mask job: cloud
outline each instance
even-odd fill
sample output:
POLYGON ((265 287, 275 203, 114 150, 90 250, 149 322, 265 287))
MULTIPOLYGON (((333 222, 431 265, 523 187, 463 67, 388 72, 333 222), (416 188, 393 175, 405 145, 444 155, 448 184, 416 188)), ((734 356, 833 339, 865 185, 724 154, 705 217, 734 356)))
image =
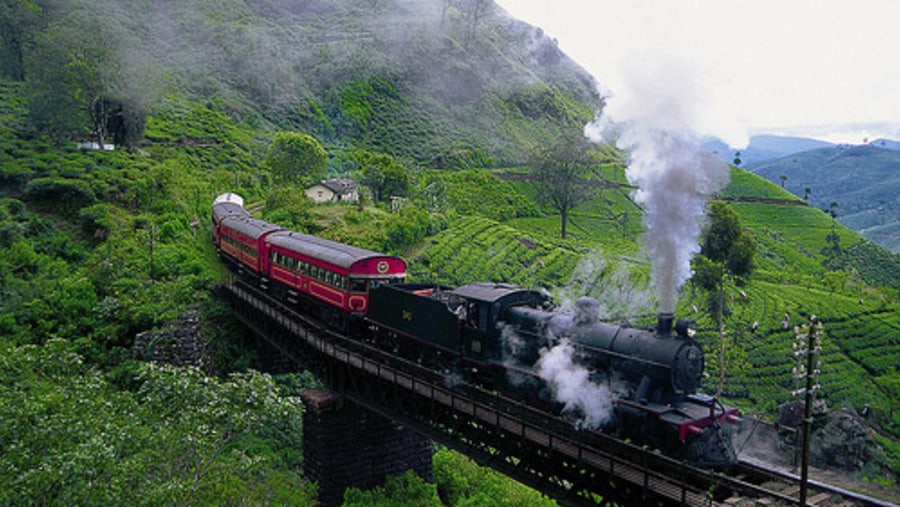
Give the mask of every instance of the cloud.
POLYGON ((736 147, 741 146, 741 129, 868 122, 900 122, 900 65, 900 34, 895 25, 900 16, 900 2, 889 0, 837 0, 826 5, 814 0, 779 1, 775 0, 686 0, 677 2, 653 0, 558 0, 550 10, 541 0, 499 0, 500 4, 517 16, 544 28, 549 35, 558 39, 561 48, 592 74, 603 87, 620 95, 628 92, 634 70, 660 58, 672 59, 701 85, 705 105, 699 110, 697 126, 700 133, 717 135, 736 147))

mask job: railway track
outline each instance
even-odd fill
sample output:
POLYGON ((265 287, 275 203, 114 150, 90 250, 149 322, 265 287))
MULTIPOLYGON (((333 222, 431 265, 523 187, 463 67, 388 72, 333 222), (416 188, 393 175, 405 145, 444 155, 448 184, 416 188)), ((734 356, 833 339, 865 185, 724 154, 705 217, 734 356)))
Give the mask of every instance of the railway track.
MULTIPOLYGON (((785 498, 779 500, 786 505, 799 505, 800 477, 792 473, 778 470, 761 463, 742 460, 731 474, 737 479, 747 483, 756 484, 785 498)), ((834 507, 897 507, 897 504, 815 480, 809 480, 806 506, 834 507)), ((722 502, 726 505, 772 505, 771 503, 761 502, 757 499, 735 495, 722 502)))

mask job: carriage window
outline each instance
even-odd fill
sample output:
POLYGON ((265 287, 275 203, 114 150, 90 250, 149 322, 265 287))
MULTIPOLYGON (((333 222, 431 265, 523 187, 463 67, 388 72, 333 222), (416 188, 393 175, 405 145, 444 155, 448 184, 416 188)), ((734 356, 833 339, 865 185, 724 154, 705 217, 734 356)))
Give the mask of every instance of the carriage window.
POLYGON ((351 279, 351 292, 366 292, 366 281, 362 279, 351 279))

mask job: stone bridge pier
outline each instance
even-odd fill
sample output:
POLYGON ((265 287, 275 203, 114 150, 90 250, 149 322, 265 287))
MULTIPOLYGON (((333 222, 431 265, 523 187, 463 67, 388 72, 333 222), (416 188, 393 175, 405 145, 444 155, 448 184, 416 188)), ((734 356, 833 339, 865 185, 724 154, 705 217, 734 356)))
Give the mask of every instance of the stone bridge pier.
POLYGON ((303 421, 303 438, 304 472, 307 479, 318 483, 318 497, 321 504, 326 507, 343 504, 343 491, 349 487, 367 489, 383 484, 387 477, 412 470, 426 481, 433 482, 432 459, 432 443, 411 430, 398 425, 386 418, 356 404, 337 393, 327 389, 307 389, 300 394, 306 408, 303 421))
MULTIPOLYGON (((368 489, 383 484, 386 478, 412 470, 426 481, 433 482, 432 460, 433 448, 431 441, 381 415, 361 406, 331 389, 318 388, 301 390, 300 396, 305 408, 303 419, 303 440, 304 474, 307 479, 317 483, 319 504, 325 507, 342 505, 344 490, 350 487, 368 489)), ((297 372, 298 362, 263 338, 257 337, 255 343, 261 369, 271 374, 297 372)))

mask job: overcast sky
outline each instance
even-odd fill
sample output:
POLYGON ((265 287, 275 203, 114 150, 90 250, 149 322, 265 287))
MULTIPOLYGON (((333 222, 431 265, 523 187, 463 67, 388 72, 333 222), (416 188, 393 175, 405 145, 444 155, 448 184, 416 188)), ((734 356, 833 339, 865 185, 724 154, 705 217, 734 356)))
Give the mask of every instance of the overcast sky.
POLYGON ((511 15, 544 29, 549 36, 558 40, 560 48, 590 72, 615 101, 633 94, 648 93, 647 79, 676 90, 685 85, 693 98, 699 134, 714 134, 736 144, 749 133, 766 132, 803 135, 856 143, 882 136, 900 139, 900 0, 496 0, 511 15), (891 123, 880 128, 846 127, 852 124, 891 123))

